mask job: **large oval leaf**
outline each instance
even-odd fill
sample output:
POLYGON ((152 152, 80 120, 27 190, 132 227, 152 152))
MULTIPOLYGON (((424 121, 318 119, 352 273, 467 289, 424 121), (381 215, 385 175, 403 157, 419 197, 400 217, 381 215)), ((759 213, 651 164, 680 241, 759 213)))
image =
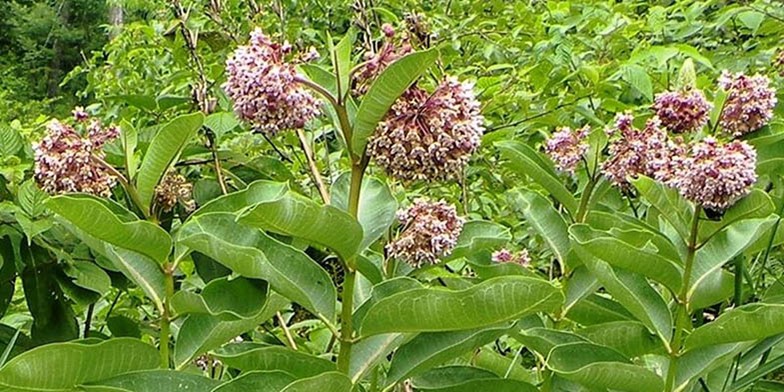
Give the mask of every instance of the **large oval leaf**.
POLYGON ((183 290, 176 293, 171 299, 171 306, 175 313, 181 315, 190 313, 203 314, 209 314, 226 320, 240 318, 245 319, 257 317, 264 308, 268 295, 268 284, 262 280, 242 278, 230 279, 226 277, 213 280, 206 285, 199 294, 183 290))
MULTIPOLYGON (((540 235, 550 248, 562 267, 566 265, 568 256, 571 249, 567 223, 561 215, 555 209, 552 203, 536 192, 523 188, 519 188, 509 192, 508 197, 511 203, 515 208, 516 206, 526 219, 527 223, 540 235)), ((569 266, 573 268, 576 266, 569 266)))
POLYGON ((336 371, 319 374, 316 376, 295 381, 284 388, 280 392, 311 392, 315 391, 324 392, 344 392, 351 391, 353 386, 348 377, 343 374, 336 371))
POLYGON ((289 188, 287 183, 269 181, 265 180, 259 180, 253 182, 243 189, 214 199, 203 205, 190 216, 191 218, 211 212, 237 212, 253 204, 278 200, 288 193, 289 188))
POLYGON ((437 288, 424 288, 405 291, 380 300, 369 309, 361 325, 360 332, 364 336, 388 332, 415 332, 461 330, 478 328, 520 318, 525 315, 541 311, 546 312, 553 312, 560 308, 564 300, 563 294, 554 286, 548 282, 533 278, 518 276, 509 276, 490 279, 467 289, 454 291, 437 288))
POLYGON ((212 379, 200 375, 170 370, 156 369, 127 373, 89 384, 85 389, 89 391, 102 387, 115 389, 119 392, 175 391, 181 390, 191 392, 209 392, 222 383, 218 380, 212 379))
POLYGON ((278 392, 296 380, 294 376, 288 373, 281 371, 252 371, 250 372, 244 372, 238 377, 234 378, 230 381, 213 390, 212 392, 245 392, 249 391, 258 392, 278 392))
MULTIPOLYGON (((358 209, 358 220, 363 229, 363 237, 359 250, 365 249, 382 236, 394 222, 398 204, 386 183, 374 177, 365 176, 363 180, 358 209)), ((331 190, 332 204, 348 212, 348 199, 350 183, 350 173, 344 173, 334 183, 331 190)))
POLYGON ((228 346, 216 352, 215 356, 228 366, 243 371, 283 371, 297 378, 305 378, 336 370, 336 364, 332 362, 315 356, 278 346, 260 347, 242 351, 242 345, 228 346))
POLYGON ((688 350, 705 346, 764 339, 764 338, 784 332, 784 304, 773 304, 755 303, 742 306, 728 311, 720 316, 715 320, 694 330, 686 339, 685 346, 688 350))

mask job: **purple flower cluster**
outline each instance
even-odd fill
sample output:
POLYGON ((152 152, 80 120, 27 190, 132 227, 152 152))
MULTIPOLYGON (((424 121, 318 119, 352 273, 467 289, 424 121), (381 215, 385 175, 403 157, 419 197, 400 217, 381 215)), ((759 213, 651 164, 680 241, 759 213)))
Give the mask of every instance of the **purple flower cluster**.
POLYGON ((691 90, 673 91, 669 91, 657 94, 653 105, 653 109, 663 125, 669 130, 676 133, 692 132, 698 130, 708 123, 709 113, 712 108, 712 104, 708 102, 702 92, 696 89, 691 90))
POLYGON ((395 102, 386 116, 379 124, 374 135, 368 145, 368 151, 378 165, 384 168, 391 176, 403 180, 446 180, 458 176, 478 147, 484 130, 483 117, 480 113, 480 104, 475 97, 472 83, 460 82, 455 78, 447 78, 432 94, 416 86, 410 88, 395 102))
MULTIPOLYGON (((102 161, 104 155, 101 149, 103 145, 119 136, 119 129, 113 126, 104 127, 99 120, 94 119, 85 127, 87 136, 83 136, 72 127, 57 120, 53 120, 48 124, 46 136, 38 143, 33 145, 35 165, 34 172, 34 177, 41 188, 47 193, 56 194, 72 192, 82 192, 107 197, 111 196, 111 189, 116 183, 116 179, 102 161)), ((87 115, 80 107, 74 111, 74 118, 80 123, 85 123, 89 120, 87 115)))
POLYGON ((777 101, 774 88, 769 87, 770 81, 767 77, 759 74, 747 76, 742 73, 732 74, 725 70, 719 79, 719 86, 728 93, 725 101, 720 120, 721 126, 728 132, 737 137, 756 130, 766 125, 772 117, 777 101))
POLYGON ((586 140, 591 128, 587 125, 575 131, 568 127, 561 127, 548 139, 545 146, 545 150, 555 164, 558 169, 565 172, 573 173, 589 147, 586 140))
POLYGON ((396 33, 394 28, 390 24, 385 24, 381 27, 385 37, 385 41, 377 52, 367 52, 365 55, 365 61, 353 76, 356 86, 353 93, 357 95, 362 95, 366 93, 374 79, 393 62, 398 59, 413 51, 412 47, 408 41, 404 39, 398 43, 395 39, 396 33))
POLYGON ((193 185, 187 181, 185 177, 172 170, 167 172, 159 184, 155 189, 156 204, 162 211, 166 212, 170 211, 176 206, 178 202, 189 212, 195 210, 196 203, 192 195, 193 185))
POLYGON ((520 265, 525 266, 529 265, 531 261, 528 250, 526 249, 521 250, 520 252, 514 253, 504 247, 503 249, 497 251, 492 253, 491 260, 496 263, 515 263, 520 265))
POLYGON ((450 254, 456 244, 464 224, 463 218, 459 217, 454 206, 443 201, 433 202, 423 199, 417 199, 410 207, 399 211, 397 217, 403 227, 402 231, 397 238, 385 247, 389 256, 405 261, 415 268, 427 263, 432 264, 437 263, 439 258, 450 254))
POLYGON ((752 146, 742 141, 733 141, 726 144, 721 143, 712 137, 708 137, 691 145, 688 154, 680 159, 677 170, 669 184, 674 187, 686 198, 705 207, 716 210, 723 210, 730 206, 747 193, 756 180, 756 152, 752 146))
POLYGON ((260 131, 269 134, 274 134, 282 130, 303 128, 307 122, 320 113, 320 102, 297 80, 303 77, 298 74, 293 64, 285 62, 285 57, 291 50, 291 46, 286 43, 282 45, 274 42, 257 28, 251 35, 249 45, 238 47, 226 62, 227 81, 222 85, 227 94, 234 102, 234 110, 241 119, 247 121, 260 131))

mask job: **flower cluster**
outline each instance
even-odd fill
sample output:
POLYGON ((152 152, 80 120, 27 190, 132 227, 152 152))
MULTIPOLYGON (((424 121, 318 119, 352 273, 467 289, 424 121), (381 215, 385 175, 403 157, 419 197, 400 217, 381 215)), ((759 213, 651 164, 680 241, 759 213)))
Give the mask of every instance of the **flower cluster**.
POLYGON ((777 100, 774 89, 769 86, 770 82, 768 78, 759 74, 748 76, 741 73, 734 74, 724 71, 719 79, 719 86, 728 93, 721 115, 720 123, 723 128, 737 137, 759 129, 768 123, 772 117, 777 100))
POLYGON ((558 169, 565 172, 574 173, 576 167, 588 149, 589 146, 586 140, 590 130, 590 126, 586 126, 576 130, 566 127, 561 127, 547 140, 545 148, 546 152, 555 163, 558 169))
POLYGON ((285 56, 291 52, 291 46, 286 43, 282 45, 272 41, 258 28, 251 35, 249 46, 239 46, 226 62, 227 81, 222 86, 234 103, 234 110, 240 118, 252 124, 257 130, 269 134, 274 134, 282 130, 303 128, 307 122, 320 113, 320 102, 305 88, 297 80, 303 77, 298 74, 293 64, 285 62, 285 56))
POLYGON ((386 247, 389 256, 405 261, 416 268, 426 263, 434 264, 438 262, 438 259, 451 253, 463 228, 464 220, 458 216, 455 207, 443 201, 433 202, 423 199, 418 199, 408 208, 398 212, 397 217, 403 228, 399 236, 393 241, 389 243, 386 247))
POLYGON ((509 250, 505 248, 492 253, 491 261, 498 263, 515 263, 520 265, 525 266, 529 265, 531 260, 527 249, 524 249, 519 252, 514 253, 509 250))
POLYGON ((625 189, 629 186, 628 179, 644 175, 666 182, 674 170, 672 157, 679 154, 682 150, 680 144, 669 139, 666 132, 658 118, 654 117, 648 120, 645 127, 641 130, 634 128, 632 124, 633 117, 627 113, 617 115, 615 127, 608 132, 611 136, 617 134, 617 138, 609 146, 610 158, 603 163, 602 171, 611 183, 625 189))
POLYGON ((156 204, 162 211, 166 212, 170 211, 176 206, 178 202, 189 212, 196 209, 196 204, 192 195, 193 185, 187 181, 185 177, 172 170, 167 172, 159 184, 155 189, 156 204))
POLYGON ((104 155, 101 149, 103 145, 119 136, 119 129, 113 126, 104 127, 100 121, 96 119, 90 121, 86 112, 79 107, 73 112, 76 123, 90 123, 84 126, 87 136, 81 134, 73 127, 53 119, 47 126, 47 135, 38 143, 33 145, 35 165, 34 172, 34 178, 43 190, 51 194, 74 192, 82 192, 107 197, 111 196, 111 189, 116 183, 116 179, 102 160, 104 155))
POLYGON ((454 178, 460 174, 467 163, 471 155, 478 148, 484 129, 483 123, 484 119, 480 112, 480 104, 474 96, 472 83, 460 82, 455 78, 448 78, 431 94, 416 86, 410 88, 393 105, 385 117, 379 124, 374 135, 368 145, 369 152, 379 166, 383 167, 392 176, 402 180, 443 180, 454 178))
POLYGON ((708 102, 702 92, 696 89, 676 91, 669 91, 657 94, 653 105, 653 109, 663 125, 671 131, 677 133, 690 132, 698 130, 708 123, 709 114, 712 108, 712 104, 708 102))
POLYGON ((360 95, 365 94, 369 88, 372 81, 385 69, 393 62, 398 59, 413 51, 412 47, 408 41, 404 39, 398 44, 395 39, 396 33, 394 28, 390 24, 385 24, 381 27, 385 37, 385 41, 377 52, 367 52, 365 55, 365 61, 353 77, 356 84, 353 94, 360 95))
POLYGON ((696 203, 713 210, 723 210, 730 206, 741 197, 749 192, 749 188, 753 185, 757 177, 755 172, 756 162, 756 150, 744 141, 733 141, 726 144, 721 143, 712 137, 708 137, 691 145, 688 155, 680 159, 677 170, 669 184, 674 187, 686 198, 696 203))

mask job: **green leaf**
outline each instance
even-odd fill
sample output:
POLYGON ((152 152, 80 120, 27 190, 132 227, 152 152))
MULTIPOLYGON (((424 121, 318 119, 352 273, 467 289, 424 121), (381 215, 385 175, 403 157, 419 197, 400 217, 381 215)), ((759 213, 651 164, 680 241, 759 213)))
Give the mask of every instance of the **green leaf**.
POLYGON ((487 370, 469 366, 451 365, 432 369, 422 374, 411 379, 411 385, 417 389, 429 390, 457 385, 470 381, 492 378, 496 378, 495 374, 487 370))
POLYGON ((349 375, 353 383, 359 382, 368 371, 373 371, 376 365, 386 360, 387 356, 404 342, 406 338, 406 334, 391 333, 371 336, 361 340, 353 345, 352 349, 349 375))
POLYGON ((636 321, 619 321, 615 322, 592 325, 578 331, 579 334, 594 343, 614 349, 629 358, 639 357, 645 354, 651 353, 658 350, 663 350, 662 343, 656 336, 651 334, 646 326, 636 321))
POLYGON ((361 336, 367 336, 388 332, 413 332, 463 330, 488 326, 515 319, 540 311, 553 312, 560 308, 564 300, 563 295, 559 290, 548 282, 533 278, 518 276, 509 276, 490 279, 467 289, 455 291, 436 288, 425 288, 409 290, 382 299, 369 308, 360 328, 361 336))
POLYGON ((280 199, 290 191, 287 183, 276 182, 263 180, 259 180, 253 182, 243 189, 214 199, 202 206, 191 215, 191 218, 208 213, 215 212, 237 212, 253 204, 272 201, 280 199))
POLYGON ((699 377, 707 374, 714 369, 728 362, 744 349, 747 345, 737 344, 724 344, 720 345, 707 346, 687 351, 679 359, 675 379, 676 391, 684 391, 689 383, 697 384, 696 381, 699 377))
POLYGON ((700 222, 699 231, 699 242, 705 242, 723 229, 740 220, 756 218, 766 218, 776 211, 775 205, 769 195, 760 189, 753 189, 750 193, 741 199, 726 211, 719 221, 704 221, 700 222))
POLYGON ((784 332, 784 305, 774 304, 755 303, 742 306, 728 311, 719 316, 716 320, 694 330, 687 338, 685 342, 685 348, 689 350, 700 347, 730 343, 758 340, 784 332))
POLYGON ((514 335, 514 338, 530 349, 540 354, 541 356, 546 357, 553 348, 565 344, 572 343, 587 342, 586 339, 571 332, 537 327, 528 329, 514 335))
POLYGON ((684 199, 674 190, 666 187, 660 183, 648 177, 642 176, 631 181, 640 193, 651 205, 678 233, 684 239, 689 238, 691 217, 695 208, 684 199))
POLYGON ((197 134, 205 119, 201 112, 179 116, 162 127, 152 140, 142 162, 136 183, 143 208, 149 210, 154 197, 154 190, 169 168, 175 162, 187 143, 197 134))
POLYGON ((18 194, 19 203, 22 208, 31 218, 35 218, 43 214, 46 210, 45 203, 48 198, 48 195, 39 189, 36 185, 34 180, 31 179, 26 181, 19 187, 18 194))
POLYGON ((592 293, 580 301, 573 305, 568 314, 568 318, 583 325, 594 325, 608 322, 630 320, 635 317, 630 313, 619 303, 615 301, 597 293, 592 293))
POLYGON ((482 391, 505 392, 536 392, 540 390, 528 383, 521 381, 509 379, 495 378, 488 378, 486 379, 477 379, 466 381, 462 383, 450 385, 439 388, 421 388, 417 389, 434 392, 469 392, 482 391))
MULTIPOLYGON (((358 210, 358 220, 363 230, 363 238, 359 249, 364 250, 386 233, 390 226, 394 223, 398 204, 396 200, 391 193, 386 183, 374 177, 365 176, 363 180, 358 210)), ((333 205, 348 212, 348 200, 350 181, 350 173, 344 173, 333 183, 331 191, 333 205)))
POLYGON ((207 116, 203 124, 214 133, 217 141, 221 140, 225 134, 236 128, 240 123, 236 115, 232 112, 218 112, 207 116))
POLYGON ((562 268, 567 265, 568 257, 571 247, 567 224, 563 217, 558 213, 550 202, 538 193, 524 188, 519 188, 510 192, 508 196, 510 203, 520 211, 526 219, 527 223, 538 233, 547 244, 559 262, 562 268))
POLYGON ((435 48, 427 50, 411 53, 391 63, 375 80, 362 100, 357 112, 351 141, 352 151, 357 155, 363 154, 369 139, 373 134, 379 121, 381 121, 395 101, 423 74, 434 64, 438 57, 438 52, 435 48))
POLYGON ((326 392, 344 392, 351 391, 353 386, 350 380, 343 374, 336 371, 319 374, 316 376, 295 381, 284 388, 280 392, 311 392, 315 391, 326 392))
POLYGON ((287 306, 288 302, 282 297, 271 293, 264 309, 258 316, 252 319, 242 319, 229 322, 207 314, 190 314, 180 327, 173 353, 174 363, 178 369, 185 367, 197 356, 222 345, 228 341, 256 327, 269 319, 278 311, 287 306))
POLYGON ((628 83, 644 97, 649 102, 653 100, 653 88, 651 79, 645 68, 635 64, 626 64, 621 66, 620 72, 621 74, 621 78, 628 83))
POLYGON ((234 349, 241 349, 243 344, 226 347, 215 352, 215 357, 221 360, 225 365, 243 372, 252 371, 283 371, 293 376, 297 379, 311 377, 336 370, 336 364, 328 360, 280 346, 273 346, 254 348, 234 353, 234 349))
POLYGON ((0 123, 0 157, 9 157, 15 155, 23 146, 24 140, 20 134, 15 129, 4 123, 0 123))
POLYGON ((138 159, 135 153, 138 142, 138 135, 135 127, 131 123, 124 119, 121 124, 120 138, 123 148, 123 152, 125 156, 126 168, 129 178, 135 178, 138 166, 138 159))
POLYGON ((78 385, 107 379, 114 376, 132 371, 154 369, 158 367, 160 362, 157 350, 153 347, 136 339, 126 338, 117 338, 93 344, 77 343, 58 343, 37 347, 14 358, 0 369, 0 386, 13 390, 28 390, 70 391, 78 385), (56 369, 56 372, 46 370, 56 369))
POLYGON ((570 310, 578 303, 595 292, 600 286, 598 281, 585 266, 580 266, 574 269, 566 287, 564 308, 562 313, 568 317, 570 314, 570 310))
POLYGON ((329 248, 336 252, 343 260, 349 260, 358 252, 363 236, 363 230, 359 223, 347 213, 334 206, 328 205, 319 205, 307 197, 290 192, 285 196, 276 200, 258 203, 242 211, 237 219, 240 223, 270 231, 303 239, 329 248))
POLYGON ((609 389, 618 391, 641 392, 660 392, 664 390, 664 382, 660 377, 651 371, 633 364, 621 354, 609 348, 589 343, 571 343, 556 347, 551 351, 547 361, 547 366, 560 376, 592 388, 609 389))
POLYGON ((125 215, 120 215, 112 209, 124 209, 112 201, 85 194, 72 194, 52 197, 46 202, 47 207, 81 230, 95 238, 115 246, 136 252, 147 256, 160 263, 164 262, 168 257, 171 250, 171 239, 167 232, 158 226, 150 222, 141 220, 127 220, 125 215))
POLYGON ((264 308, 268 294, 268 286, 265 281, 240 277, 235 279, 224 278, 216 279, 207 284, 200 294, 187 291, 179 291, 171 299, 171 305, 176 314, 200 313, 213 315, 226 320, 239 318, 246 319, 258 317, 264 308))
POLYGON ((526 176, 530 178, 545 189, 573 215, 577 213, 578 207, 578 203, 572 193, 563 184, 554 170, 551 162, 543 157, 531 147, 521 142, 507 140, 495 143, 497 148, 501 151, 501 155, 508 161, 504 164, 517 174, 526 176))
POLYGON ((212 392, 245 392, 249 391, 260 392, 278 392, 296 380, 294 376, 288 373, 281 371, 251 371, 249 372, 244 372, 238 377, 234 378, 230 381, 213 390, 212 392))
POLYGON ((80 287, 102 295, 106 294, 111 289, 111 279, 105 271, 90 261, 76 260, 72 263, 68 263, 63 266, 63 272, 72 279, 74 284, 80 287))
POLYGON ((508 228, 500 224, 491 221, 483 220, 470 220, 465 223, 456 243, 455 247, 449 256, 443 258, 443 262, 457 259, 463 257, 470 257, 478 253, 483 250, 495 250, 507 244, 512 238, 511 234, 508 228))
POLYGON ((222 383, 218 380, 212 379, 200 375, 161 369, 131 372, 123 374, 99 381, 88 384, 94 386, 112 387, 131 392, 168 391, 209 392, 222 383))
POLYGON ((353 47, 355 34, 351 28, 333 49, 332 54, 332 58, 333 68, 337 76, 338 86, 337 84, 338 98, 341 102, 350 89, 351 52, 353 47))
POLYGON ((449 361, 465 353, 489 343, 510 331, 510 324, 491 328, 476 329, 467 331, 421 333, 402 346, 395 352, 387 376, 387 383, 392 384, 400 381, 405 378, 419 374, 429 369, 449 361))
POLYGON ((209 213, 191 219, 179 229, 177 242, 212 258, 244 277, 267 280, 275 291, 304 307, 315 314, 320 314, 330 320, 334 319, 337 294, 331 279, 327 272, 301 251, 274 239, 257 229, 237 224, 234 214, 224 213, 209 213))

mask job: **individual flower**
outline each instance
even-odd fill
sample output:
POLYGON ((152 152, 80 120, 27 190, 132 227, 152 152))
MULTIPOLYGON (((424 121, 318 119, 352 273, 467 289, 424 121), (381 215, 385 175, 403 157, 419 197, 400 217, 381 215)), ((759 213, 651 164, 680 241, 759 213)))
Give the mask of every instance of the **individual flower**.
POLYGON ((732 74, 725 70, 719 79, 719 86, 728 93, 721 113, 720 124, 724 129, 736 137, 756 130, 766 125, 772 117, 777 101, 774 88, 769 87, 770 81, 767 77, 759 74, 748 76, 742 73, 732 74))
MULTIPOLYGON (((88 127, 87 135, 83 136, 72 127, 57 120, 52 120, 47 126, 47 134, 40 142, 33 145, 35 165, 34 176, 35 180, 44 191, 51 194, 56 194, 72 192, 82 192, 107 197, 111 196, 111 189, 116 183, 116 179, 102 160, 104 155, 101 149, 104 144, 116 138, 119 133, 117 128, 113 127, 104 128, 99 121, 93 120, 88 127)), ((78 120, 82 122, 87 122, 87 118, 78 120)))
POLYGON ((303 77, 297 72, 294 65, 285 61, 285 57, 291 50, 291 46, 286 43, 282 45, 271 40, 257 28, 251 35, 249 45, 238 47, 226 62, 227 81, 222 85, 227 94, 234 102, 234 109, 238 116, 251 124, 259 131, 270 134, 289 129, 300 129, 320 112, 320 103, 298 80, 303 77))
POLYGON ((402 231, 397 238, 385 247, 389 256, 402 260, 417 268, 424 264, 436 264, 440 257, 449 255, 455 246, 464 224, 464 219, 458 216, 455 207, 443 201, 434 202, 423 199, 417 199, 409 208, 398 211, 397 217, 403 227, 402 231))
POLYGON ((692 132, 698 130, 707 124, 710 110, 712 109, 712 104, 708 102, 702 92, 696 89, 690 89, 678 91, 669 91, 657 94, 654 101, 653 108, 657 116, 665 127, 671 131, 677 133, 692 132))
POLYGON ((362 95, 367 92, 373 80, 394 61, 414 51, 407 39, 395 40, 396 33, 393 27, 386 23, 382 27, 385 39, 383 43, 378 51, 369 51, 365 53, 364 58, 365 62, 360 66, 353 76, 356 85, 353 92, 357 95, 362 95))
POLYGON ((169 212, 179 203, 189 212, 195 210, 196 204, 192 195, 193 185, 187 181, 185 177, 179 174, 176 171, 172 170, 167 172, 155 189, 156 202, 162 211, 169 212))
POLYGON ((82 106, 76 106, 72 112, 71 112, 75 121, 77 122, 81 122, 87 120, 89 117, 89 115, 82 106))
POLYGON ((455 78, 449 77, 431 93, 415 86, 406 91, 394 104, 378 126, 368 145, 369 152, 377 164, 382 167, 392 176, 402 180, 445 180, 459 176, 469 160, 471 154, 478 148, 484 129, 483 123, 484 119, 480 112, 480 104, 475 97, 472 84, 468 82, 460 82, 455 78))
POLYGON ((757 154, 752 146, 743 141, 733 141, 726 144, 721 143, 712 137, 708 137, 703 140, 691 145, 687 156, 683 158, 675 175, 670 184, 678 190, 686 198, 709 209, 721 211, 727 208, 749 192, 757 177, 755 171, 757 154))
POLYGON ((550 157, 555 163, 558 169, 565 172, 573 173, 589 147, 586 140, 591 128, 587 125, 575 131, 568 127, 561 127, 548 139, 545 146, 545 150, 550 157))
POLYGON ((633 117, 627 113, 617 115, 615 126, 608 134, 617 138, 609 145, 609 157, 602 165, 601 170, 611 183, 624 189, 629 189, 629 178, 636 178, 642 175, 649 176, 666 183, 673 172, 673 157, 678 155, 682 150, 679 143, 669 139, 666 132, 658 118, 654 117, 648 120, 644 129, 640 130, 633 127, 632 123, 633 117))
POLYGON ((521 250, 520 252, 514 253, 507 249, 504 248, 495 252, 491 255, 491 261, 498 263, 515 263, 523 266, 527 266, 531 261, 528 250, 526 249, 521 250))

